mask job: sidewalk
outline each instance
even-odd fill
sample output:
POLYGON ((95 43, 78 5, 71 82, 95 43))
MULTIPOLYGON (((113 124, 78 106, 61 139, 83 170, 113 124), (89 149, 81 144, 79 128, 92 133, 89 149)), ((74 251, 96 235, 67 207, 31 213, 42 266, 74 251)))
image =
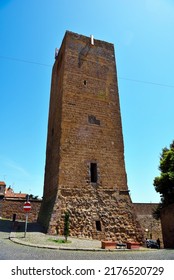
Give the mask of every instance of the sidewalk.
POLYGON ((65 238, 64 236, 52 235, 44 234, 40 225, 36 223, 28 223, 26 235, 24 238, 25 224, 24 222, 17 222, 16 227, 11 231, 10 236, 10 240, 16 243, 28 246, 42 248, 68 250, 88 250, 92 251, 101 250, 101 242, 98 240, 83 239, 81 238, 68 237, 68 242, 66 243, 61 243, 59 242, 64 242, 65 238))
MULTIPOLYGON (((124 249, 101 249, 101 241, 97 240, 88 239, 82 238, 68 237, 68 242, 66 243, 60 243, 60 242, 65 240, 64 236, 60 236, 56 235, 54 236, 43 233, 41 227, 36 223, 32 223, 28 224, 27 233, 26 231, 26 235, 24 238, 24 231, 25 227, 24 222, 20 222, 19 224, 19 228, 16 229, 11 231, 9 239, 14 242, 19 244, 33 247, 44 248, 52 249, 65 250, 71 250, 98 251, 119 251, 123 250, 130 251, 132 250, 124 249)), ((147 248, 142 247, 138 250, 147 250, 147 248)))
POLYGON ((53 236, 49 235, 39 232, 27 232, 25 239, 24 237, 24 233, 15 232, 11 232, 10 236, 10 240, 16 243, 28 246, 36 247, 41 248, 68 250, 88 250, 92 251, 101 250, 101 242, 97 240, 91 240, 68 237, 68 242, 66 243, 58 243, 65 240, 64 236, 53 236))

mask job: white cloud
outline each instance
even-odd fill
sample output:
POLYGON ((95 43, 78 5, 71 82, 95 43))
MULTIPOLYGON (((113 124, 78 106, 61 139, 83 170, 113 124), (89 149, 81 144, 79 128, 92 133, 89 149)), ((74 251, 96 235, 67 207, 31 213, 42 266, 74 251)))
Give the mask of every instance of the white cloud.
POLYGON ((19 174, 19 172, 21 176, 27 176, 28 178, 29 174, 29 173, 22 167, 17 163, 14 161, 10 159, 6 159, 5 164, 7 168, 11 168, 11 169, 19 174))

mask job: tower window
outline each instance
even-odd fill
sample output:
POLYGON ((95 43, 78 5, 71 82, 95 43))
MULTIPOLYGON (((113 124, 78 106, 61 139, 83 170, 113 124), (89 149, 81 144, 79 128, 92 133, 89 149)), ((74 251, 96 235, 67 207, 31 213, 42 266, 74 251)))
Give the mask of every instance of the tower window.
POLYGON ((91 124, 100 125, 100 120, 96 119, 97 118, 93 115, 88 115, 88 122, 91 124))
POLYGON ((85 79, 84 81, 84 85, 86 86, 87 85, 87 81, 85 79))
POLYGON ((98 219, 96 222, 96 229, 97 231, 101 231, 101 223, 98 219))
POLYGON ((97 183, 98 176, 97 175, 97 163, 91 163, 90 165, 90 169, 91 183, 97 183))

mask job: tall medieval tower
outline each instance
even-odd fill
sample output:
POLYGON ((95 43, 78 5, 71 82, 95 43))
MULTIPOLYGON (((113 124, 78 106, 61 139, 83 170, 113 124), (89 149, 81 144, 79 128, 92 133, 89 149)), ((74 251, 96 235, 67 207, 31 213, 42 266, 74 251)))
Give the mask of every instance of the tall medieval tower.
POLYGON ((128 190, 124 159, 124 151, 116 69, 114 50, 113 44, 80 35, 66 31, 60 50, 56 56, 52 74, 47 143, 44 190, 43 201, 38 219, 46 228, 49 233, 63 234, 65 212, 70 211, 70 235, 93 238, 110 238, 124 241, 128 239, 141 240, 142 236, 140 227, 134 214, 128 190))

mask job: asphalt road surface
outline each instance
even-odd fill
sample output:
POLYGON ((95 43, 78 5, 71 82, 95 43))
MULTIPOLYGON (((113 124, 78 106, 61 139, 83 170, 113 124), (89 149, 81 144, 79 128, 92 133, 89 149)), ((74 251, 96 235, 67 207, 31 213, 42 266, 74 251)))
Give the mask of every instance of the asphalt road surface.
POLYGON ((103 252, 78 251, 58 250, 48 249, 36 248, 25 246, 18 244, 16 244, 9 240, 10 230, 10 222, 8 227, 3 228, 0 222, 0 260, 174 260, 174 250, 167 250, 163 249, 159 250, 137 251, 125 251, 107 252, 103 251, 103 252))

